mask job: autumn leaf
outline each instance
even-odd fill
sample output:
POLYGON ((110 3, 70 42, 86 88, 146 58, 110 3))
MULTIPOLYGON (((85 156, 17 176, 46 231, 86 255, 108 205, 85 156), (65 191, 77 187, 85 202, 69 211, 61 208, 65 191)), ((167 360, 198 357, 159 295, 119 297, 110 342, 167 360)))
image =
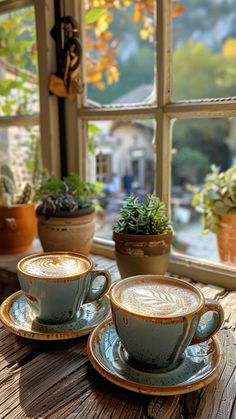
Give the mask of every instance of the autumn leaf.
POLYGON ((186 10, 185 7, 186 6, 180 5, 175 7, 172 10, 172 16, 174 17, 178 16, 183 13, 186 10))
POLYGON ((234 38, 228 38, 224 44, 223 47, 223 53, 226 58, 235 58, 236 56, 236 39, 234 38))

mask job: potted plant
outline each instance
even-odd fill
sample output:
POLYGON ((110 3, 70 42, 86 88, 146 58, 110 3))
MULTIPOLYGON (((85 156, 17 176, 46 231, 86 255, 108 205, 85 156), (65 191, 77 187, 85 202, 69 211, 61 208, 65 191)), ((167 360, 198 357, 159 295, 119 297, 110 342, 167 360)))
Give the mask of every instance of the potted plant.
POLYGON ((33 240, 37 232, 37 220, 35 216, 35 205, 32 201, 32 186, 28 183, 26 183, 21 192, 17 194, 16 188, 14 180, 14 176, 11 169, 8 165, 5 164, 0 167, 0 253, 18 253, 23 252, 32 246, 33 240))
POLYGON ((225 171, 220 171, 220 169, 214 165, 211 166, 211 172, 206 177, 203 186, 197 192, 193 198, 192 203, 196 210, 201 214, 202 228, 202 233, 205 234, 212 232, 216 234, 219 254, 221 261, 236 263, 236 165, 233 166, 225 171))
POLYGON ((42 178, 41 182, 35 193, 35 200, 39 203, 36 209, 36 213, 38 220, 38 234, 44 251, 49 251, 66 250, 79 252, 88 255, 91 248, 95 226, 95 207, 97 203, 96 198, 101 194, 102 188, 102 184, 98 182, 94 183, 83 181, 78 174, 74 172, 60 180, 55 174, 45 174, 42 178))
POLYGON ((173 233, 171 223, 166 213, 166 208, 164 203, 156 196, 149 194, 146 195, 144 202, 140 202, 140 198, 131 193, 120 210, 120 219, 113 226, 113 239, 115 242, 115 252, 118 267, 122 278, 135 275, 144 274, 164 274, 167 269, 172 238, 173 233))

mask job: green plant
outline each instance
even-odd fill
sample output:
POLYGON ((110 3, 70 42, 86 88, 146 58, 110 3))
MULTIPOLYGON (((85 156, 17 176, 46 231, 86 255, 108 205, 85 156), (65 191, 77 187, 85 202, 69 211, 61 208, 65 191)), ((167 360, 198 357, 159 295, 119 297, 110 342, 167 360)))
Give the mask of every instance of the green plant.
POLYGON ((77 173, 73 172, 69 176, 59 179, 56 175, 52 174, 51 175, 45 174, 42 177, 41 182, 35 191, 35 201, 40 203, 37 211, 43 214, 57 214, 63 212, 75 212, 80 209, 85 208, 98 205, 97 204, 96 198, 102 195, 102 183, 98 182, 94 183, 83 181, 77 173))
POLYGON ((25 184, 23 189, 19 195, 17 195, 16 190, 13 173, 11 169, 7 164, 3 164, 0 169, 0 206, 10 206, 16 204, 23 204, 27 203, 31 200, 32 192, 32 186, 28 183, 25 184))
POLYGON ((166 208, 164 203, 157 197, 153 195, 149 194, 146 195, 144 202, 140 202, 140 198, 131 193, 120 210, 120 218, 116 224, 112 227, 115 232, 121 233, 142 235, 159 234, 164 234, 168 232, 172 231, 171 223, 166 213, 166 208))
POLYGON ((192 200, 192 204, 201 215, 201 219, 203 227, 201 232, 206 234, 210 231, 216 234, 220 227, 220 215, 224 213, 232 214, 236 214, 236 164, 227 170, 220 172, 219 166, 211 165, 211 173, 207 174, 205 181, 200 190, 198 190, 192 200))

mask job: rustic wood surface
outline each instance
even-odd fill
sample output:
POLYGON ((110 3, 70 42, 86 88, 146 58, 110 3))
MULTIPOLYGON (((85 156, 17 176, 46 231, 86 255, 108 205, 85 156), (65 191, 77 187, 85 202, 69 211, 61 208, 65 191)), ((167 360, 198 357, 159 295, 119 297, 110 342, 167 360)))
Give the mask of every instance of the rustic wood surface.
MULTIPOLYGON (((72 419, 78 418, 95 419, 122 419, 181 419, 236 419, 236 413, 236 316, 236 292, 227 292, 222 288, 199 283, 195 285, 200 287, 206 297, 215 298, 221 303, 225 311, 225 322, 219 334, 224 350, 224 361, 218 378, 208 386, 200 390, 182 396, 156 397, 136 394, 118 387, 107 381, 96 372, 90 363, 86 354, 86 347, 87 337, 79 338, 61 342, 40 342, 18 337, 10 333, 0 323, 0 418, 18 419, 23 418, 48 418, 57 419, 61 418, 72 419)), ((113 281, 118 280, 119 276, 114 260, 93 256, 94 261, 99 267, 108 269, 111 273, 113 281)))

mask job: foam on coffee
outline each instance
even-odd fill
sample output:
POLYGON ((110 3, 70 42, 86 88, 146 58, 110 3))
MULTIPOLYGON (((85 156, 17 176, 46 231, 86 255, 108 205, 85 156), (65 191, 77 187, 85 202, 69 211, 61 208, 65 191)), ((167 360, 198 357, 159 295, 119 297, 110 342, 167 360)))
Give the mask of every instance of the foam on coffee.
POLYGON ((116 290, 115 298, 123 307, 130 311, 143 315, 153 317, 158 316, 163 317, 184 315, 196 309, 199 305, 200 299, 197 293, 186 287, 182 286, 178 286, 166 283, 157 282, 156 279, 152 281, 145 281, 136 282, 134 286, 132 283, 122 285, 116 290))
POLYGON ((86 271, 91 266, 87 260, 68 254, 52 254, 50 255, 43 255, 27 259, 22 262, 20 266, 21 270, 28 274, 37 276, 42 277, 57 277, 61 278, 75 275, 86 271))

